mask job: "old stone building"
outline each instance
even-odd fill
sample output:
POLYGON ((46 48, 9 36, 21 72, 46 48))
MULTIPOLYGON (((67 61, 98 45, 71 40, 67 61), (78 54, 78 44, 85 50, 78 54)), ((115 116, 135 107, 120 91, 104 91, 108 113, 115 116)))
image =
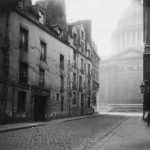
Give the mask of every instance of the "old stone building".
POLYGON ((61 117, 73 115, 81 115, 90 114, 92 111, 91 107, 94 105, 92 96, 97 93, 92 93, 93 86, 92 65, 92 54, 95 49, 92 45, 90 40, 88 44, 85 44, 86 36, 85 28, 82 22, 78 25, 75 24, 67 34, 58 24, 48 27, 46 21, 46 17, 47 15, 44 8, 39 5, 32 5, 30 0, 20 1, 13 7, 0 12, 0 79, 0 111, 1 109, 0 117, 0 122, 35 120, 33 121, 48 120, 57 117, 61 117), (74 29, 79 31, 76 37, 80 35, 81 39, 74 37, 74 29), (88 75, 84 73, 86 67, 88 75), (91 52, 87 53, 87 48, 91 52), (76 46, 77 42, 80 46, 76 46), (85 47, 89 44, 89 48, 85 47), (77 66, 73 68, 74 64, 77 66))
POLYGON ((99 71, 97 67, 98 67, 98 64, 95 68, 96 63, 100 64, 99 63, 100 58, 98 56, 96 52, 96 48, 93 43, 91 39, 91 21, 89 20, 83 20, 85 21, 80 21, 73 23, 69 25, 68 26, 69 34, 70 32, 69 40, 72 46, 74 47, 73 55, 72 80, 72 94, 73 98, 72 103, 72 108, 74 108, 71 113, 83 114, 90 113, 94 105, 95 107, 96 105, 96 101, 99 99, 96 99, 98 91, 99 84, 99 80, 98 75, 99 71), (78 109, 82 110, 79 113, 78 109), (96 83, 96 86, 92 86, 95 85, 96 83))
POLYGON ((111 57, 101 62, 100 69, 101 74, 100 75, 101 86, 100 101, 101 103, 112 104, 140 104, 143 102, 142 97, 142 95, 140 91, 140 84, 142 83, 143 77, 143 54, 144 50, 143 41, 143 11, 142 4, 140 0, 131 0, 131 1, 129 5, 123 13, 115 31, 112 34, 112 42, 113 48, 112 53, 113 53, 111 57))

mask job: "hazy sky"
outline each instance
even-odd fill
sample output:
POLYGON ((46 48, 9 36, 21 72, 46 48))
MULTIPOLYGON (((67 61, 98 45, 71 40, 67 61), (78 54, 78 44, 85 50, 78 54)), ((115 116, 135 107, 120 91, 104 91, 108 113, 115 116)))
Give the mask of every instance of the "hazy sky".
MULTIPOLYGON (((66 2, 66 6, 67 18, 68 22, 71 22, 76 21, 82 19, 91 19, 92 21, 92 36, 98 48, 98 52, 101 58, 104 59, 104 58, 109 56, 112 52, 111 51, 111 34, 115 28, 119 20, 120 16, 127 6, 131 0, 65 0, 66 2)), ((37 0, 33 0, 33 4, 35 1, 37 0)))

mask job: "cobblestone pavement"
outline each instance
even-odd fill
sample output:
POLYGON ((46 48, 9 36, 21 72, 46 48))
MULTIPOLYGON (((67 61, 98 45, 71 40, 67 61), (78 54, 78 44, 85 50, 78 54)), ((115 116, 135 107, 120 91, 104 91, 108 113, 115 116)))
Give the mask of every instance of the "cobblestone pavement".
POLYGON ((95 117, 69 121, 52 125, 41 126, 32 128, 14 131, 2 133, 0 133, 0 150, 93 150, 92 147, 98 142, 99 142, 120 125, 123 121, 127 119, 127 117, 103 115, 102 115, 95 117))

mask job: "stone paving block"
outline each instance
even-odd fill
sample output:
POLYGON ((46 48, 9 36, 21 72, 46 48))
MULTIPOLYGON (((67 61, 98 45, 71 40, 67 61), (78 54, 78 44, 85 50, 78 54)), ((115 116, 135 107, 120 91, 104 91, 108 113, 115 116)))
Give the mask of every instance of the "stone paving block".
POLYGON ((81 150, 79 149, 87 150, 91 148, 94 144, 98 142, 110 132, 119 126, 120 123, 127 119, 127 117, 102 115, 102 116, 77 120, 73 120, 68 122, 62 122, 60 123, 43 126, 34 127, 26 129, 1 133, 0 134, 0 146, 3 150, 7 150, 11 149, 16 150, 25 150, 27 149, 32 150, 30 149, 37 150, 81 150))

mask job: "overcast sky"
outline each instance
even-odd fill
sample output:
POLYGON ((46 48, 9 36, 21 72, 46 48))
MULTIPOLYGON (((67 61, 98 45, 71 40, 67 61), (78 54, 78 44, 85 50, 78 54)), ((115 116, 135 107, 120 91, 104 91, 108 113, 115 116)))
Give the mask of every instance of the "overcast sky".
MULTIPOLYGON (((76 21, 82 19, 91 19, 92 21, 92 36, 98 48, 98 52, 101 58, 103 59, 106 57, 110 56, 112 52, 111 43, 111 34, 114 30, 119 20, 120 16, 127 6, 131 0, 65 0, 66 2, 66 6, 67 18, 68 22, 71 22, 76 21)), ((33 4, 35 1, 37 0, 33 0, 33 4)))

